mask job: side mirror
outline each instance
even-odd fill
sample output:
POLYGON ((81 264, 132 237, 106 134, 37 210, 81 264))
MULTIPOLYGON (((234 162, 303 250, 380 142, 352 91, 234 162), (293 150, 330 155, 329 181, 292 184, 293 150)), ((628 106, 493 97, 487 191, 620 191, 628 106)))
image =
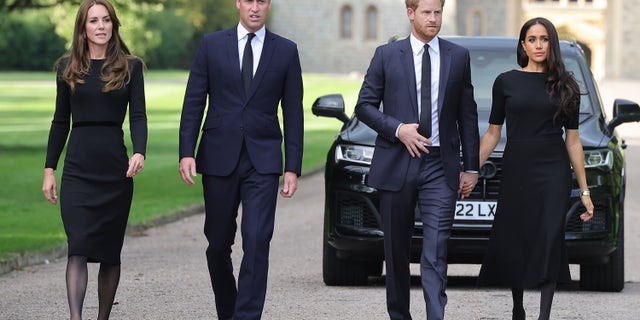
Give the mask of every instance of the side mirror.
POLYGON ((345 123, 349 121, 349 117, 345 113, 345 107, 344 100, 341 94, 328 94, 320 97, 316 99, 312 106, 312 113, 317 116, 330 117, 336 118, 345 123))
POLYGON ((613 114, 613 118, 607 126, 608 129, 611 133, 615 127, 623 123, 630 122, 636 122, 640 121, 640 106, 636 103, 632 101, 621 99, 617 99, 614 101, 613 114))

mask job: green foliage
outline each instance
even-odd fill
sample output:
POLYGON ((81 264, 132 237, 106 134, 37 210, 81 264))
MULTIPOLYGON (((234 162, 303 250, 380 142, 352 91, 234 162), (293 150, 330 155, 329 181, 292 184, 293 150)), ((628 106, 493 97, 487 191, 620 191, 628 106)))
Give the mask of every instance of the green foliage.
MULTIPOLYGON (((147 0, 141 1, 111 0, 116 10, 122 24, 120 31, 125 42, 134 54, 143 58, 150 67, 172 69, 179 68, 184 69, 189 68, 203 34, 231 27, 237 23, 238 15, 234 0, 147 0)), ((70 46, 72 40, 75 17, 81 0, 58 0, 22 1, 0 0, 0 70, 50 70, 55 62, 70 46)))
POLYGON ((45 12, 39 11, 22 12, 19 16, 17 13, 0 13, 0 63, 0 70, 51 70, 53 63, 65 50, 65 40, 55 33, 55 27, 49 19, 49 15, 45 12))
MULTIPOLYGON (((25 11, 37 9, 45 9, 54 7, 63 4, 68 4, 77 6, 84 0, 0 0, 0 11, 12 12, 13 11, 25 11)), ((129 0, 109 0, 115 6, 122 6, 126 8, 127 6, 136 3, 129 0)), ((144 1, 137 1, 138 3, 155 4, 159 4, 170 1, 168 0, 146 0, 144 1)))
POLYGON ((234 1, 226 0, 174 0, 168 7, 174 9, 176 14, 183 17, 192 23, 194 31, 188 42, 180 44, 179 46, 184 46, 186 61, 182 61, 181 65, 175 65, 172 67, 189 68, 203 36, 208 33, 229 28, 238 23, 238 12, 234 1))
POLYGON ((177 9, 168 9, 152 13, 147 16, 146 23, 146 28, 157 32, 159 44, 145 56, 146 63, 151 68, 188 68, 193 58, 194 53, 187 50, 188 44, 194 36, 195 28, 193 24, 185 16, 180 14, 177 9))

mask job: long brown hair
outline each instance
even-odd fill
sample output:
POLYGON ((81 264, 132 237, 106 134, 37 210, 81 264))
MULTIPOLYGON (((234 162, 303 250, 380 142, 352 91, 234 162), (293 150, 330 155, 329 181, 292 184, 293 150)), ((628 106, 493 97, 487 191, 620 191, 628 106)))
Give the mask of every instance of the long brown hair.
POLYGON ((562 59, 561 54, 558 34, 554 25, 547 18, 538 17, 529 20, 522 26, 517 47, 517 62, 523 68, 527 66, 529 59, 522 45, 525 40, 527 31, 534 25, 539 24, 543 26, 547 31, 549 38, 549 48, 546 62, 547 66, 546 75, 547 73, 546 89, 553 103, 558 104, 558 109, 555 115, 556 119, 560 114, 568 119, 579 107, 580 103, 580 89, 572 73, 567 71, 562 59))
POLYGON ((110 2, 106 0, 85 0, 80 6, 76 18, 71 49, 65 55, 60 58, 56 64, 56 68, 63 68, 61 77, 71 88, 72 92, 75 91, 76 84, 84 84, 83 77, 90 73, 91 59, 89 49, 89 44, 87 40, 86 27, 87 18, 89 9, 96 5, 102 5, 107 9, 113 25, 112 32, 112 36, 107 45, 106 58, 101 71, 101 80, 105 83, 102 91, 107 92, 120 89, 129 81, 129 71, 128 58, 138 58, 132 56, 128 48, 122 39, 119 33, 120 22, 117 16, 114 8, 110 2))

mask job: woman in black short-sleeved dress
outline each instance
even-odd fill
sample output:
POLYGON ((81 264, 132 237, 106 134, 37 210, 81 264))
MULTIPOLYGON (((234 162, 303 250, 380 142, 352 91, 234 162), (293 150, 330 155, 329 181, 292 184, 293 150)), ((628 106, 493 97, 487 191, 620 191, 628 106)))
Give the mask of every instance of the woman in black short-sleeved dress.
POLYGON ((540 319, 548 319, 556 284, 570 281, 568 262, 564 239, 565 215, 569 207, 571 188, 571 164, 574 169, 581 191, 581 199, 587 211, 580 216, 585 221, 593 217, 593 207, 586 181, 582 147, 578 132, 580 94, 578 85, 572 75, 566 71, 561 58, 557 33, 552 23, 542 17, 527 21, 522 28, 517 49, 518 63, 523 68, 500 74, 495 80, 489 128, 481 140, 479 161, 484 162, 495 148, 500 138, 502 126, 506 118, 507 140, 503 158, 503 175, 498 203, 487 254, 484 259, 479 278, 479 285, 507 287, 512 289, 513 299, 513 319, 526 319, 523 304, 523 289, 541 288, 540 319))
POLYGON ((139 58, 132 56, 118 33, 119 23, 112 5, 105 0, 84 1, 80 7, 76 21, 72 49, 57 62, 57 93, 55 111, 49 135, 43 186, 45 197, 53 204, 57 204, 57 188, 54 173, 63 149, 68 139, 60 190, 61 215, 68 241, 68 259, 66 275, 67 289, 71 319, 81 319, 82 307, 87 284, 87 262, 99 262, 98 287, 99 309, 97 319, 108 319, 120 277, 120 256, 133 194, 133 177, 143 169, 147 138, 147 128, 143 76, 143 62, 139 58), (128 108, 133 154, 128 158, 122 127, 128 108))

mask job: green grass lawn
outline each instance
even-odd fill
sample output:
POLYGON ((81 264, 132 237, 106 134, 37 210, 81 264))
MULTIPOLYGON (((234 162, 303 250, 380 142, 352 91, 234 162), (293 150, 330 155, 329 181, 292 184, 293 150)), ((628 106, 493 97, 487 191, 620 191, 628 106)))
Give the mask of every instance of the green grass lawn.
MULTIPOLYGON (((41 192, 43 169, 49 128, 54 108, 55 94, 54 73, 0 72, 0 262, 13 254, 50 249, 62 246, 66 240, 60 217, 59 206, 53 206, 46 201, 41 192)), ((152 71, 146 73, 146 93, 149 128, 149 138, 144 172, 135 178, 135 193, 129 223, 133 225, 145 224, 160 216, 170 215, 186 207, 202 203, 201 186, 188 187, 180 179, 177 171, 178 163, 178 130, 181 107, 188 73, 184 71, 152 71)), ((344 94, 348 114, 352 113, 362 78, 333 75, 304 74, 305 94, 305 151, 303 161, 303 175, 322 167, 326 156, 326 152, 341 124, 337 119, 319 118, 311 114, 311 105, 317 96, 333 93, 344 94)), ((56 174, 59 184, 61 165, 56 174)))

